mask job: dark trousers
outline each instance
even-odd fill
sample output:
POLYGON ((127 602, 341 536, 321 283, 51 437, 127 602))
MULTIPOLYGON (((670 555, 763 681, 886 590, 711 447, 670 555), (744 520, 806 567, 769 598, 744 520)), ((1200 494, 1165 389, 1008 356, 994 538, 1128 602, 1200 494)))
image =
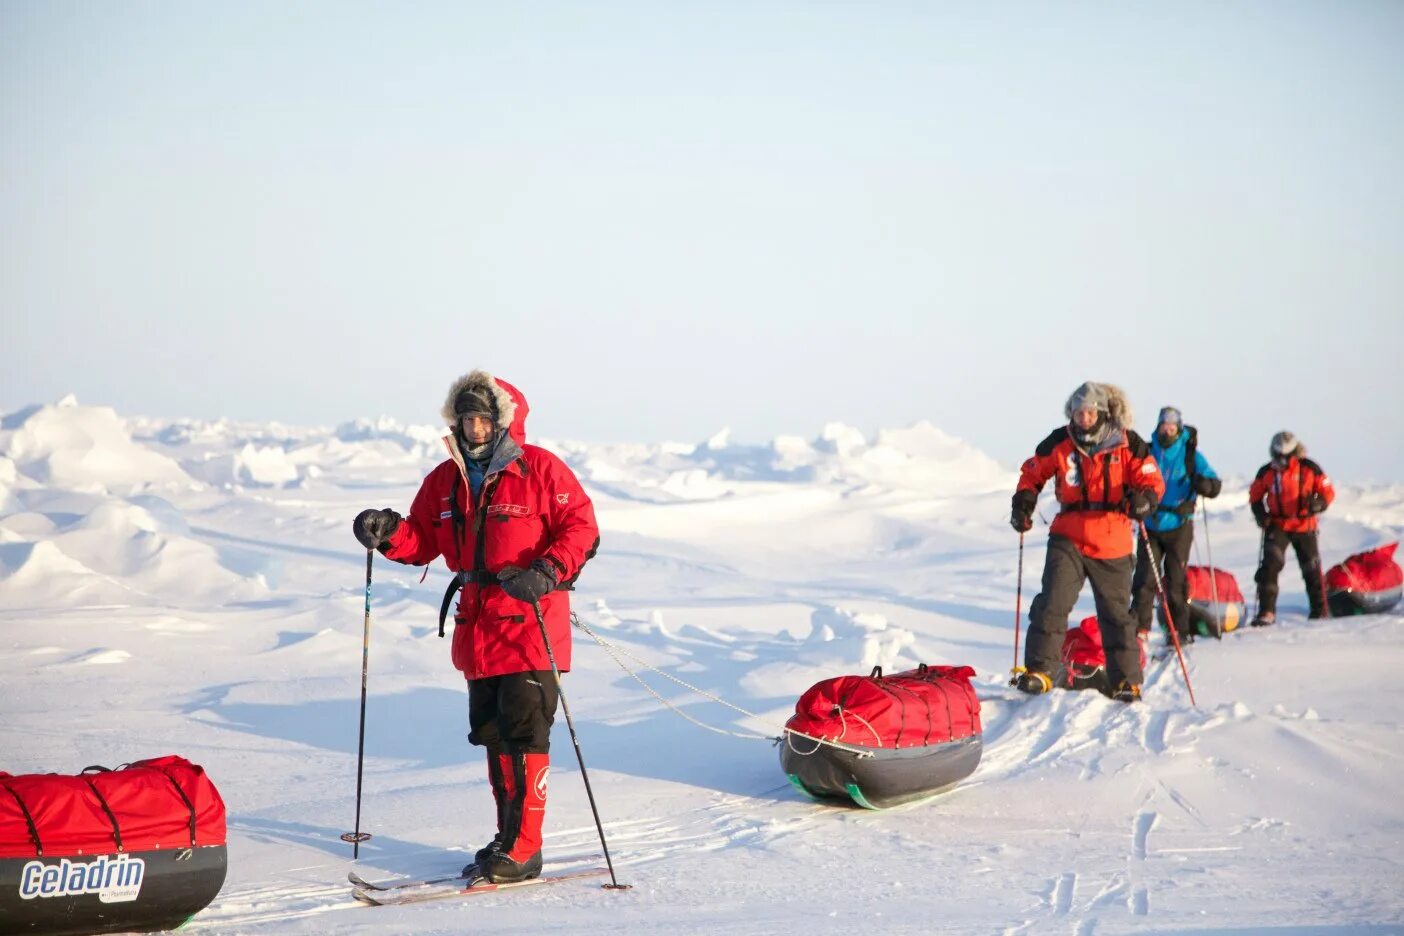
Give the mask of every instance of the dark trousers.
POLYGON ((1053 675, 1059 666, 1069 618, 1085 581, 1090 581, 1106 654, 1109 685, 1114 689, 1122 682, 1141 684, 1142 678, 1134 619, 1129 610, 1134 559, 1131 555, 1115 559, 1092 559, 1083 555, 1068 538, 1052 535, 1049 539, 1040 593, 1031 602, 1025 665, 1026 669, 1053 675))
POLYGON ((1140 539, 1132 588, 1133 596, 1132 610, 1137 622, 1137 630, 1146 631, 1151 629, 1157 595, 1155 578, 1151 564, 1155 562, 1163 569, 1162 578, 1171 617, 1182 642, 1186 641, 1191 633, 1187 588, 1187 569, 1193 537, 1192 522, 1187 521, 1178 528, 1166 531, 1153 531, 1146 527, 1146 535, 1140 539))
POLYGON ((553 672, 547 670, 522 672, 469 681, 469 743, 509 754, 548 753, 550 732, 558 702, 558 693, 553 672))
POLYGON ((1285 565, 1288 544, 1295 550, 1308 598, 1311 616, 1319 617, 1324 615, 1322 576, 1316 531, 1293 533, 1276 526, 1268 526, 1264 532, 1262 563, 1256 573, 1259 613, 1275 612, 1278 593, 1278 577, 1285 565))

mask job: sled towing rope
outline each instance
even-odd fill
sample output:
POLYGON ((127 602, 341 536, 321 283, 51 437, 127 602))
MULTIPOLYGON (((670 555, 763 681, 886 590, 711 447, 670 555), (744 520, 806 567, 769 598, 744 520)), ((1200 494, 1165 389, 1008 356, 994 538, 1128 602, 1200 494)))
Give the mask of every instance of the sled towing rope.
POLYGON ((360 823, 367 692, 368 662, 368 654, 370 634, 370 598, 371 592, 373 551, 368 549, 366 553, 366 575, 363 632, 363 656, 362 660, 360 718, 357 770, 355 815, 355 829, 340 836, 342 840, 353 844, 353 860, 358 858, 359 843, 372 839, 371 833, 360 832, 360 823))

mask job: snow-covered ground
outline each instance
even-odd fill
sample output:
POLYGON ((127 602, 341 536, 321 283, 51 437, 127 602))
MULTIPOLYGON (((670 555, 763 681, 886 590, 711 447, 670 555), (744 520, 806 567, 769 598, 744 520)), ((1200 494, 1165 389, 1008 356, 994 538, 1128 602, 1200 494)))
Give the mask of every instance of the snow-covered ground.
MULTIPOLYGON (((566 688, 624 892, 585 883, 397 908, 366 909, 349 898, 350 847, 338 839, 353 823, 365 555, 350 536, 350 520, 362 507, 406 507, 424 471, 440 458, 437 429, 359 420, 333 429, 131 419, 69 400, 4 415, 0 434, 0 770, 64 772, 178 752, 206 767, 229 805, 230 876, 219 898, 188 927, 192 933, 737 932, 1404 934, 1404 695, 1397 690, 1404 626, 1400 614, 1311 623, 1294 562, 1283 575, 1282 625, 1193 646, 1188 663, 1199 706, 1192 706, 1177 667, 1153 664, 1140 707, 1073 692, 1011 703, 1001 687, 1011 662, 1017 540, 1005 522, 1015 473, 928 424, 865 436, 842 424, 748 448, 719 435, 699 445, 593 445, 544 441, 571 463, 595 499, 604 539, 575 596, 580 617, 614 645, 757 715, 743 717, 644 671, 651 686, 694 718, 756 740, 704 731, 667 710, 580 631, 566 688), (985 702, 985 756, 976 774, 948 795, 883 813, 816 805, 791 790, 770 741, 801 691, 823 677, 921 662, 975 666, 985 702)), ((451 872, 491 835, 491 800, 480 753, 465 742, 466 695, 434 621, 447 574, 440 564, 427 574, 376 560, 362 828, 373 833, 356 870, 366 876, 451 872)), ((563 718, 557 718, 546 859, 561 868, 598 864, 599 846, 563 718)), ((1340 493, 1321 534, 1327 563, 1404 531, 1404 485, 1360 487, 1338 478, 1340 493)), ((1248 591, 1258 546, 1241 477, 1256 465, 1239 469, 1210 512, 1213 555, 1248 591)), ((1042 536, 1031 535, 1025 565, 1025 608, 1041 574, 1042 536)))

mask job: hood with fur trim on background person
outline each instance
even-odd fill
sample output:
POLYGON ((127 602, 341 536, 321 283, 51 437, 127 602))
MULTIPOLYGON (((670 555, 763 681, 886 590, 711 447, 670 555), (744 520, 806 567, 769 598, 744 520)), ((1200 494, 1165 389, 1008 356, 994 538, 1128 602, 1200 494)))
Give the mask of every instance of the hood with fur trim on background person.
POLYGON ((1275 462, 1286 464, 1293 456, 1300 457, 1305 457, 1307 453, 1306 447, 1302 443, 1291 431, 1283 430, 1276 433, 1272 438, 1269 450, 1270 458, 1275 462))
POLYGON ((1077 444, 1093 453, 1117 443, 1132 426, 1133 414, 1130 404, 1123 390, 1116 385, 1088 381, 1079 386, 1070 396, 1065 405, 1065 415, 1069 420, 1069 432, 1077 444), (1097 424, 1090 430, 1083 432, 1072 421, 1073 413, 1084 408, 1095 409, 1099 415, 1097 424))

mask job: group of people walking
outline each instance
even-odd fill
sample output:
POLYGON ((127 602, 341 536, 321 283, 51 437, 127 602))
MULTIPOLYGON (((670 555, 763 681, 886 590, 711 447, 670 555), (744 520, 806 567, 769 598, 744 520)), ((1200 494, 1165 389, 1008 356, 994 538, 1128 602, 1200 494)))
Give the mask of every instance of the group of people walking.
MULTIPOLYGON (((539 876, 551 730, 560 697, 559 673, 570 669, 569 590, 600 542, 592 502, 571 469, 557 456, 525 441, 526 399, 516 387, 483 371, 474 371, 453 382, 444 405, 446 459, 427 474, 406 516, 390 508, 362 510, 352 527, 361 545, 399 563, 424 566, 441 555, 454 575, 441 607, 440 636, 455 596, 452 660, 468 681, 469 742, 484 747, 498 830, 463 870, 464 878, 506 883, 539 876)), ((1012 524, 1021 534, 1031 528, 1040 490, 1052 479, 1060 510, 1051 525, 1041 593, 1033 600, 1025 664, 1016 684, 1028 693, 1050 690, 1071 612, 1084 582, 1090 580, 1101 626, 1113 698, 1128 702, 1139 699, 1142 676, 1136 631, 1149 631, 1159 570, 1162 565, 1170 613, 1182 640, 1189 640, 1186 577, 1196 497, 1217 497, 1221 483, 1177 409, 1165 407, 1149 444, 1131 428, 1132 411, 1120 388, 1089 381, 1075 391, 1064 408, 1068 422, 1051 433, 1024 464, 1013 500, 1012 524), (1139 555, 1133 559, 1133 526, 1141 528, 1139 555)), ((1294 546, 1309 586, 1314 617, 1325 613, 1315 538, 1316 517, 1334 497, 1330 482, 1294 437, 1284 431, 1272 439, 1272 461, 1259 472, 1249 492, 1254 514, 1265 533, 1259 577, 1259 626, 1274 621, 1278 576, 1288 545, 1294 546)))
MULTIPOLYGON (((1197 497, 1217 498, 1223 484, 1199 448, 1197 434, 1175 407, 1162 407, 1150 443, 1131 429, 1132 410, 1122 390, 1110 384, 1088 382, 1077 388, 1065 404, 1067 424, 1054 430, 1023 465, 1012 503, 1011 526, 1022 534, 1031 529, 1039 493, 1051 479, 1059 509, 1050 526, 1041 592, 1032 600, 1024 664, 1014 683, 1022 691, 1036 695, 1051 690, 1071 612, 1085 581, 1090 581, 1101 631, 1112 698, 1129 703, 1140 699, 1142 677, 1138 636, 1150 633, 1157 591, 1162 588, 1169 619, 1181 644, 1193 641, 1188 604, 1187 575, 1197 497)), ((1277 580, 1289 545, 1295 550, 1307 588, 1312 618, 1326 616, 1327 608, 1317 540, 1317 517, 1335 498, 1331 482, 1292 432, 1275 433, 1270 444, 1270 461, 1259 470, 1249 490, 1250 506, 1264 537, 1257 575, 1258 611, 1251 625, 1270 626, 1276 619, 1277 580)))

